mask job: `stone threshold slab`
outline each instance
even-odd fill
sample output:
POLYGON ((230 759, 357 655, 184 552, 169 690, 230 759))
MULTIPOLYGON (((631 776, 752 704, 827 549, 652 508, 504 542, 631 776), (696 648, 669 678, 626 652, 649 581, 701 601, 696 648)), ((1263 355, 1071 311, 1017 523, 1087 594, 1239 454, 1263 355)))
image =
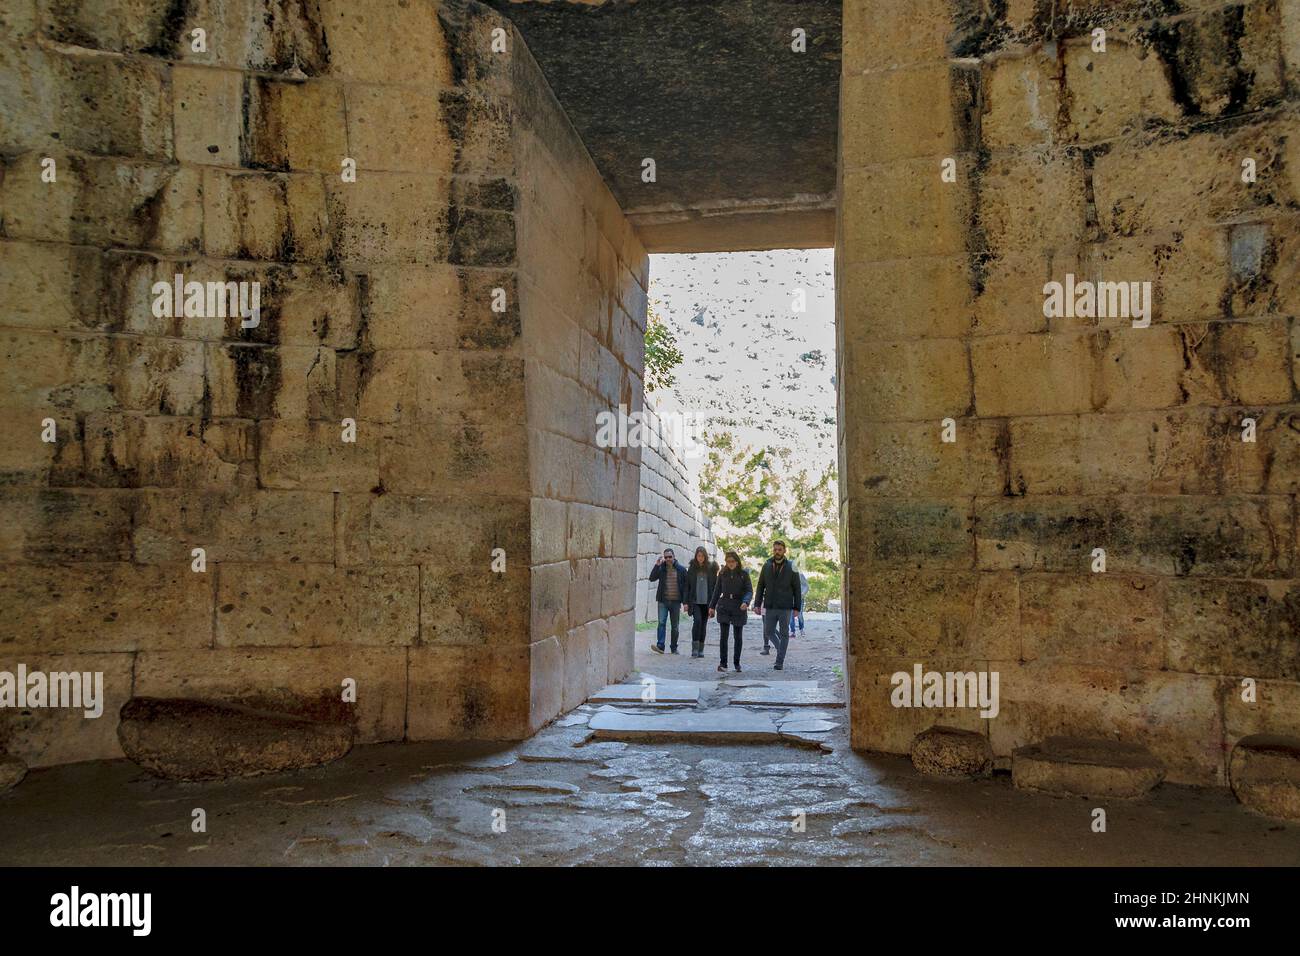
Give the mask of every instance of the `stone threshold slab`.
POLYGON ((590 697, 587 702, 596 704, 609 703, 656 704, 684 704, 693 705, 699 702, 700 691, 698 687, 692 684, 677 682, 656 682, 652 688, 639 683, 610 685, 590 697), (652 690, 654 699, 646 700, 642 697, 648 690, 652 690))
POLYGON ((828 707, 844 707, 843 702, 833 690, 814 687, 784 687, 775 684, 763 687, 749 687, 743 689, 730 699, 730 704, 735 705, 797 707, 805 706, 828 707))
POLYGON ((776 724, 770 717, 753 711, 720 709, 705 711, 684 711, 659 715, 639 715, 606 710, 594 716, 589 724, 595 739, 628 741, 673 739, 700 742, 779 742, 781 737, 776 724))

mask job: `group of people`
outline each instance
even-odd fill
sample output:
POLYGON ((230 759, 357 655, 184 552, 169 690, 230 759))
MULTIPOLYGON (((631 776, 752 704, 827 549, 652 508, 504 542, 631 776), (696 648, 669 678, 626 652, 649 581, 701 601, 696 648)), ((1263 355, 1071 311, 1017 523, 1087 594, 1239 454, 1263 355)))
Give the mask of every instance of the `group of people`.
POLYGON ((720 672, 727 671, 729 638, 733 643, 733 670, 741 672, 742 633, 751 609, 762 619, 764 644, 761 654, 769 656, 771 646, 776 648, 775 670, 783 670, 791 633, 803 630, 803 599, 808 579, 787 560, 784 540, 773 543, 772 556, 763 564, 755 587, 735 551, 727 551, 722 569, 710 559, 706 547, 697 547, 689 566, 678 564, 673 550, 667 547, 650 572, 649 580, 657 583, 658 620, 657 639, 651 650, 664 654, 667 629, 671 633, 670 653, 678 654, 680 611, 687 611, 692 617, 692 658, 703 658, 708 621, 716 616, 720 629, 720 672))

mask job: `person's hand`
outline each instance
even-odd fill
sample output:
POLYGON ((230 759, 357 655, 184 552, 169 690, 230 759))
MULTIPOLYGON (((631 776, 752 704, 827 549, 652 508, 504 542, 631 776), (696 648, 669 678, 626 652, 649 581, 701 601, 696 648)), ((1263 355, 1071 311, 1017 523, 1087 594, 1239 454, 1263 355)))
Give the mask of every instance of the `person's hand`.
POLYGON ((755 614, 760 615, 764 612, 761 605, 755 605, 753 609, 755 614))
POLYGON ((739 609, 743 612, 747 612, 749 609, 749 605, 747 604, 742 604, 739 609))
POLYGON ((684 613, 689 613, 690 607, 688 602, 682 602, 681 608, 684 613))
POLYGON ((708 612, 708 616, 710 619, 714 618, 715 614, 715 610, 711 607, 708 612))
POLYGON ((662 565, 664 560, 662 556, 655 562, 655 567, 662 565))

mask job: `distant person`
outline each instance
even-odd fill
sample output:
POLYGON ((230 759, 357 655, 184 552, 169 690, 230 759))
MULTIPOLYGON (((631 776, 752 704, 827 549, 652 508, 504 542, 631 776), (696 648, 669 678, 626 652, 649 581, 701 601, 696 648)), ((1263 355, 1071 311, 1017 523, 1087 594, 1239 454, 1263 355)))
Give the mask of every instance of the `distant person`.
POLYGON ((747 613, 753 589, 749 574, 741 565, 739 555, 733 551, 728 551, 725 556, 723 569, 719 573, 711 601, 710 618, 716 614, 720 629, 720 661, 717 670, 724 673, 727 669, 728 655, 728 628, 734 628, 734 670, 741 673, 742 630, 747 620, 747 613))
POLYGON ((658 581, 656 596, 658 612, 657 643, 650 648, 660 654, 665 652, 665 625, 671 620, 671 654, 678 654, 680 611, 684 608, 687 583, 686 569, 675 561, 674 551, 668 547, 656 562, 649 575, 649 581, 658 581))
POLYGON ((777 655, 774 670, 782 670, 788 645, 791 610, 802 610, 802 596, 797 572, 786 558, 786 544, 778 539, 773 545, 773 556, 764 564, 760 573, 754 599, 755 612, 762 613, 765 654, 769 644, 776 647, 777 655))
POLYGON ((687 581, 684 594, 692 619, 692 658, 703 658, 709 611, 710 600, 716 583, 719 571, 717 563, 710 560, 706 548, 701 546, 696 548, 693 558, 687 570, 687 581))
POLYGON ((802 572, 798 573, 801 597, 801 607, 792 610, 789 626, 791 636, 795 636, 796 624, 799 636, 803 636, 805 629, 805 621, 802 605, 806 600, 808 589, 808 577, 802 572))

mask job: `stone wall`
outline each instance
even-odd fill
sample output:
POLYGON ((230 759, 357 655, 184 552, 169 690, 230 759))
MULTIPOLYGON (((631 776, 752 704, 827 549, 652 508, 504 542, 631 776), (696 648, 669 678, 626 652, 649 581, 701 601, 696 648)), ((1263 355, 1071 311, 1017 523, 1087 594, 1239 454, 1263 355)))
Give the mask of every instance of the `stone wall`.
POLYGON ((905 753, 915 734, 938 722, 983 731, 999 757, 1050 734, 1071 733, 1143 743, 1164 761, 1174 782, 1223 784, 1226 753, 1246 733, 1300 731, 1296 491, 1300 489, 1300 408, 1297 404, 1300 205, 1300 4, 1285 0, 1237 3, 1088 0, 983 4, 967 0, 845 0, 837 260, 842 494, 853 743, 860 748, 905 753), (895 709, 888 676, 917 662, 937 671, 995 669, 1001 675, 1001 713, 989 721, 968 710, 895 709), (1046 318, 1043 286, 1068 274, 1091 281, 1150 281, 1156 306, 1149 328, 1127 318, 1046 318), (1257 681, 1258 702, 1242 701, 1242 678, 1257 681), (1259 423, 1256 443, 1241 441, 1246 417, 1259 423), (956 442, 940 442, 944 418, 955 419, 956 442), (1091 570, 1097 547, 1106 551, 1105 573, 1091 570), (940 178, 948 157, 955 159, 955 183, 940 178), (1245 160, 1253 160, 1257 180, 1242 182, 1245 160), (1105 52, 1092 48, 1097 28, 1105 29, 1105 52))
POLYGON ((532 540, 533 727, 583 702, 591 694, 633 669, 634 589, 640 456, 638 449, 599 446, 599 415, 639 410, 643 394, 644 333, 647 309, 648 257, 521 40, 515 55, 517 103, 516 160, 519 173, 520 299, 523 310, 527 384, 532 540))
POLYGON ((679 561, 688 562, 699 544, 707 547, 712 557, 717 561, 716 543, 709 519, 701 511, 699 493, 692 473, 684 462, 685 451, 680 442, 674 443, 671 429, 666 429, 658 413, 667 409, 680 414, 679 406, 669 398, 663 398, 646 409, 647 432, 655 436, 650 445, 642 450, 637 555, 636 621, 657 621, 656 582, 648 582, 648 575, 665 548, 672 547, 679 561))
POLYGON ((0 745, 35 765, 118 756, 116 711, 130 695, 209 697, 355 721, 359 740, 522 737, 574 701, 561 689, 575 630, 591 646, 626 632, 627 654, 605 652, 599 683, 630 660, 636 459, 586 453, 592 407, 640 395, 637 323, 644 324, 645 260, 507 21, 484 7, 456 0, 162 2, 158 0, 18 0, 1 13, 0 339, 4 356, 0 461, 0 668, 103 671, 106 716, 91 721, 67 710, 0 711, 0 745), (150 286, 179 272, 188 280, 260 281, 260 325, 243 329, 238 318, 154 317, 150 286), (529 612, 560 562, 574 575, 567 607, 546 618, 529 612), (600 577, 616 578, 621 556, 629 575, 621 593, 605 600, 600 577), (206 570, 192 571, 192 549, 205 548, 206 570), (356 703, 340 700, 348 677, 357 683, 356 703), (54 419, 57 440, 42 442, 43 420, 54 419), (55 160, 56 181, 42 181, 43 159, 55 160), (495 29, 505 30, 507 52, 492 51, 495 29), (356 442, 342 441, 344 419, 355 420, 356 442), (571 431, 545 424, 571 412, 571 431), (504 551, 506 570, 491 571, 495 549, 504 551), (342 177, 344 159, 355 160, 355 182, 342 177), (556 387, 574 405, 549 406, 556 387), (192 49, 197 28, 205 30, 206 50, 192 49))

